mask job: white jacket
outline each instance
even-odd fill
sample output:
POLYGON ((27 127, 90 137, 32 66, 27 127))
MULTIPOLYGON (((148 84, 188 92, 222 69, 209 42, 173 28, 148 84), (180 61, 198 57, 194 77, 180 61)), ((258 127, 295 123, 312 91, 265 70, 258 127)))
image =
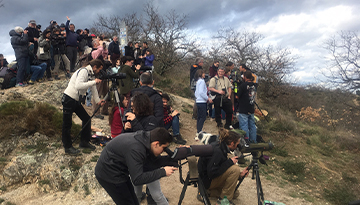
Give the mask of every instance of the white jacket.
POLYGON ((85 95, 88 88, 90 87, 92 93, 92 97, 93 97, 96 103, 100 102, 100 98, 99 98, 97 89, 96 87, 95 76, 91 66, 89 65, 84 68, 81 68, 75 71, 72 76, 68 85, 64 92, 64 93, 72 98, 77 101, 79 101, 79 96, 81 95, 85 95))

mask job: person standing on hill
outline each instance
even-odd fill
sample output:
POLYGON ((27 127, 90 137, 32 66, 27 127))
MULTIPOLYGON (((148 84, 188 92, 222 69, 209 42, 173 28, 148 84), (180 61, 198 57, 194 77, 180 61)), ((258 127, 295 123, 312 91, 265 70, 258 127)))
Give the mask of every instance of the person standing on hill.
POLYGON ((65 28, 66 32, 66 42, 67 56, 70 61, 70 71, 73 72, 74 72, 76 62, 77 58, 77 51, 78 41, 80 41, 81 40, 79 35, 75 32, 75 25, 71 23, 70 25, 70 19, 67 15, 67 20, 65 28))
MULTIPOLYGON (((193 92, 195 92, 196 87, 196 83, 195 74, 196 73, 198 69, 202 69, 202 67, 204 63, 204 59, 199 57, 195 59, 195 64, 191 66, 190 71, 190 87, 193 92)), ((193 115, 192 117, 193 119, 197 119, 197 109, 196 102, 195 100, 193 107, 193 115)))
POLYGON ((28 38, 28 34, 27 36, 28 31, 23 29, 22 27, 17 26, 8 33, 11 37, 11 44, 14 50, 18 68, 16 78, 16 87, 23 87, 27 85, 23 83, 27 65, 28 63, 28 47, 29 43, 28 38))
POLYGON ((257 143, 256 138, 256 129, 254 115, 255 108, 254 106, 255 104, 256 86, 254 82, 254 78, 251 71, 247 70, 244 74, 244 81, 240 86, 237 94, 238 96, 238 105, 236 109, 238 113, 237 116, 239 123, 239 128, 246 132, 245 139, 248 142, 253 143, 257 143))

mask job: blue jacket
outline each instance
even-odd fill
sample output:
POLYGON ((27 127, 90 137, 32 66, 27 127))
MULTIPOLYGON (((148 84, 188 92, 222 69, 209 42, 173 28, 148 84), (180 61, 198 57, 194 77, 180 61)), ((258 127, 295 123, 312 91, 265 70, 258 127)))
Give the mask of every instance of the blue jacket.
POLYGON ((145 63, 144 64, 145 66, 149 66, 149 67, 153 66, 153 62, 155 57, 154 56, 152 53, 150 56, 146 56, 145 59, 145 63))
POLYGON ((28 39, 28 35, 26 34, 21 35, 21 34, 15 32, 14 28, 13 30, 10 31, 9 34, 11 37, 11 44, 14 50, 16 59, 17 60, 21 58, 25 58, 28 57, 28 47, 29 43, 28 39))
POLYGON ((207 89, 206 84, 204 80, 205 79, 200 78, 197 80, 195 94, 196 99, 196 103, 206 103, 208 99, 207 93, 207 89))
POLYGON ((65 29, 66 31, 66 46, 70 46, 77 47, 78 45, 78 41, 81 40, 78 34, 74 32, 69 30, 69 25, 70 21, 68 20, 66 23, 65 29))

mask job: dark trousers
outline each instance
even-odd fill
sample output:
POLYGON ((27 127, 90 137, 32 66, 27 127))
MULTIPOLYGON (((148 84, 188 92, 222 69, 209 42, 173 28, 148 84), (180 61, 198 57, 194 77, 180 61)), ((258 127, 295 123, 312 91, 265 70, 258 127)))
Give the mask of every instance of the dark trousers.
POLYGON ((77 58, 77 48, 72 46, 67 46, 66 48, 67 54, 66 54, 68 58, 70 61, 70 71, 73 72, 75 71, 75 66, 77 58))
POLYGON ((16 78, 16 84, 23 83, 25 75, 28 62, 28 58, 26 56, 25 58, 21 58, 17 59, 16 58, 18 67, 16 78))
POLYGON ((212 101, 214 102, 215 112, 215 119, 218 125, 222 124, 221 123, 221 108, 225 111, 226 115, 226 121, 225 128, 227 128, 231 125, 232 117, 232 113, 233 113, 231 100, 226 97, 218 96, 212 101), (221 105, 222 103, 222 107, 221 105))
POLYGON ((129 177, 126 182, 118 184, 116 184, 110 183, 96 176, 97 179, 99 183, 107 192, 111 197, 116 204, 119 205, 138 205, 139 203, 136 196, 133 185, 132 184, 129 177))
POLYGON ((62 140, 64 148, 68 148, 72 146, 71 134, 72 120, 72 114, 75 112, 78 117, 82 120, 82 126, 83 130, 81 133, 81 142, 86 143, 90 141, 91 133, 91 122, 89 122, 85 127, 85 125, 90 119, 90 117, 79 101, 77 101, 65 94, 64 94, 62 98, 63 112, 63 117, 62 136, 62 140))
POLYGON ((51 78, 52 74, 51 76, 51 59, 47 60, 40 60, 42 63, 46 63, 47 67, 46 68, 46 76, 47 78, 51 78))
POLYGON ((203 125, 206 119, 207 107, 207 103, 196 103, 197 107, 197 132, 198 134, 201 130, 202 132, 203 125))

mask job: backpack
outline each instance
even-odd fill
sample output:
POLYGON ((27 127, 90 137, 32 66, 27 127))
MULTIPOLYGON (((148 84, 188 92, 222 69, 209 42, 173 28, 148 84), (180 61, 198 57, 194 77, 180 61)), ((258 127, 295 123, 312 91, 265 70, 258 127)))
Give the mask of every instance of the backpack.
POLYGON ((5 67, 0 68, 0 89, 6 89, 12 87, 14 87, 16 83, 16 76, 17 68, 17 64, 14 64, 11 68, 5 67))

